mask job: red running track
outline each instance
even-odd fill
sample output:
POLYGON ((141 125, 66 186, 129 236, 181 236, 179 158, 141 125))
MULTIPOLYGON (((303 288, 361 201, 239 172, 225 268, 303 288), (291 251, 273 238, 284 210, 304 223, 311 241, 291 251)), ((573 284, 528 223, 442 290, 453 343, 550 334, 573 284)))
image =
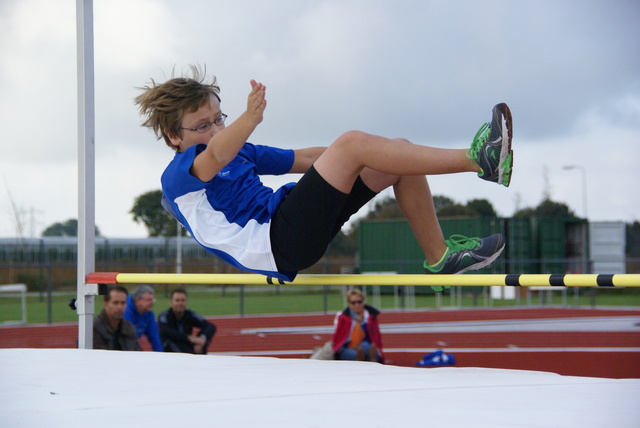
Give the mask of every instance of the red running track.
MULTIPOLYGON (((455 310, 437 310, 414 312, 383 312, 380 318, 388 365, 413 366, 426 354, 440 348, 455 355, 457 367, 479 367, 547 371, 564 375, 615 378, 640 378, 640 314, 640 310, 540 308, 519 309, 455 310), (626 317, 638 327, 619 331, 563 331, 561 321, 555 331, 530 331, 452 332, 435 330, 426 332, 409 328, 417 323, 450 323, 480 321, 538 320, 587 318, 600 317, 604 320, 614 317, 626 317), (394 332, 384 332, 392 324, 394 332), (402 330, 402 324, 407 324, 407 330, 402 330)), ((208 351, 213 354, 267 356, 286 358, 307 358, 315 348, 330 340, 334 315, 284 315, 211 318, 219 329, 208 351)), ((77 324, 72 324, 0 327, 0 348, 75 348, 77 344, 77 324)), ((144 350, 151 350, 148 343, 143 337, 142 344, 144 350)))

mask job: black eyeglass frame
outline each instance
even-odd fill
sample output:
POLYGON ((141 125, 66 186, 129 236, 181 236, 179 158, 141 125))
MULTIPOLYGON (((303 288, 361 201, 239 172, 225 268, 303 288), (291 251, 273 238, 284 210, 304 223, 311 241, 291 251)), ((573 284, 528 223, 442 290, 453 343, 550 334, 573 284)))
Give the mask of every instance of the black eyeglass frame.
POLYGON ((205 122, 201 124, 194 128, 190 128, 182 127, 178 129, 184 130, 188 130, 193 132, 204 133, 208 131, 214 123, 217 127, 223 124, 228 116, 222 112, 221 115, 212 122, 205 122))

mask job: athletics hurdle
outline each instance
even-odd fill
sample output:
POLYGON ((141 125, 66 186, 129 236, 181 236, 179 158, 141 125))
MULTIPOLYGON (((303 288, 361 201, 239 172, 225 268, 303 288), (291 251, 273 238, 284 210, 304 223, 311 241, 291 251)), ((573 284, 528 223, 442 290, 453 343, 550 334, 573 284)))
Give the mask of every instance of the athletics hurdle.
POLYGON ((367 275, 351 274, 330 275, 324 274, 299 274, 292 283, 257 274, 204 274, 188 273, 178 274, 97 272, 87 275, 86 284, 206 284, 251 285, 287 284, 294 285, 330 285, 355 286, 378 285, 403 286, 496 286, 553 287, 557 286, 576 287, 640 287, 640 274, 468 274, 462 275, 380 274, 367 275))
MULTIPOLYGON (((358 286, 380 285, 391 286, 476 286, 555 287, 559 286, 572 287, 640 287, 640 274, 475 274, 453 275, 389 274, 341 274, 337 275, 319 274, 300 274, 291 283, 258 274, 208 274, 186 273, 177 274, 147 273, 93 272, 87 275, 83 288, 85 295, 92 298, 100 294, 106 294, 107 284, 213 284, 236 285, 315 285, 358 286)), ((80 337, 79 344, 81 348, 91 349, 92 344, 86 340, 82 342, 80 337)))

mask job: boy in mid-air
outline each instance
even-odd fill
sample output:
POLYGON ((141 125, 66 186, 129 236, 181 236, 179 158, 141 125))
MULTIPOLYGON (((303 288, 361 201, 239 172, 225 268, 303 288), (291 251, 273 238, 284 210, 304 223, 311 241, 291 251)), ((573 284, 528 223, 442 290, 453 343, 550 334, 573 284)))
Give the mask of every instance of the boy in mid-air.
POLYGON ((482 268, 492 263, 504 249, 505 239, 500 233, 484 238, 467 238, 457 235, 445 241, 437 219, 426 175, 476 172, 480 178, 506 186, 510 183, 513 158, 511 147, 512 135, 511 113, 505 103, 494 106, 491 122, 483 125, 475 136, 470 149, 445 149, 416 145, 402 138, 390 139, 357 131, 349 131, 341 135, 328 147, 317 147, 289 150, 251 144, 247 141, 262 119, 267 103, 265 98, 266 86, 252 80, 246 110, 226 127, 215 77, 206 83, 206 76, 195 67, 191 67, 193 77, 173 78, 161 84, 152 81, 135 100, 144 119, 143 123, 176 152, 161 178, 165 205, 202 247, 238 268, 288 281, 294 280, 297 272, 311 266, 321 258, 330 242, 349 218, 381 191, 392 186, 398 203, 408 220, 425 257, 424 273, 454 274, 482 268), (260 175, 279 175, 288 173, 304 173, 298 183, 289 183, 274 191, 261 183, 260 175))

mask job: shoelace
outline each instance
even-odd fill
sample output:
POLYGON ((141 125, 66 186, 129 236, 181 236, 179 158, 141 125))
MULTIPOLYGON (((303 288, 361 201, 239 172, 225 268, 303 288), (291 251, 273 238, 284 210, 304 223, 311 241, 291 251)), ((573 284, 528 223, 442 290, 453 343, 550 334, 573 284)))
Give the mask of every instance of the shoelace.
POLYGON ((456 252, 464 250, 472 250, 478 248, 480 245, 480 238, 475 237, 471 238, 461 235, 452 235, 449 239, 445 241, 446 245, 450 248, 451 252, 456 252))
POLYGON ((512 153, 510 153, 501 166, 504 167, 503 180, 503 184, 508 185, 504 183, 510 183, 511 169, 510 164, 511 166, 511 163, 512 153))
POLYGON ((480 151, 487 140, 490 132, 490 123, 487 122, 481 126, 475 135, 470 148, 466 154, 467 158, 473 160, 477 159, 480 151))

